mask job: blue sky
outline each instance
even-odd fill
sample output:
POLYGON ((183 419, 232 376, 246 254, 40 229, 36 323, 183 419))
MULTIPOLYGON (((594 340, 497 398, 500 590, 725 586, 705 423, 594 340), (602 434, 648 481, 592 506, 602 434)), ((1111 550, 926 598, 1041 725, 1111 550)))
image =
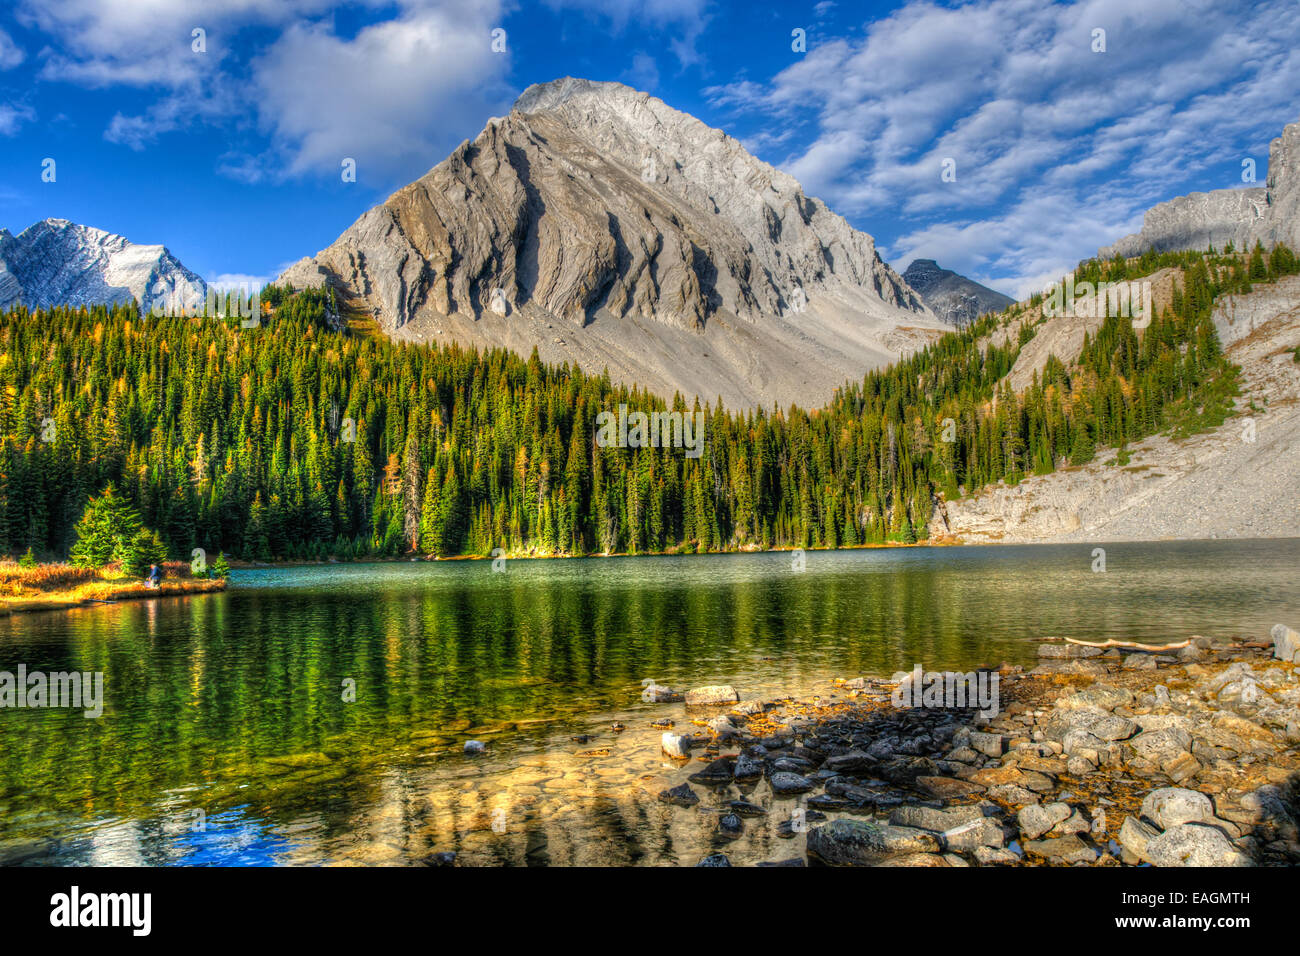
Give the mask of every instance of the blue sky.
POLYGON ((15 233, 45 216, 66 218, 167 247, 203 277, 274 276, 284 266, 327 245, 363 211, 438 162, 531 84, 566 75, 624 81, 729 132, 877 239, 884 257, 901 270, 912 257, 925 256, 1012 294, 1024 294, 1138 226, 1148 205, 1189 191, 1242 186, 1242 160, 1251 159, 1263 184, 1269 140, 1300 117, 1300 2, 1239 3, 1195 0, 1114 0, 1053 4, 1035 0, 978 0, 968 3, 765 3, 727 0, 546 0, 536 3, 399 0, 335 4, 317 0, 9 0, 0 16, 0 223, 15 233), (357 182, 343 183, 339 164, 356 159, 357 182), (55 159, 55 182, 42 182, 42 161, 55 159), (504 52, 493 51, 493 30, 505 30, 504 52), (796 28, 806 33, 806 50, 791 49, 796 28), (953 160, 956 181, 942 180, 944 160, 953 160))

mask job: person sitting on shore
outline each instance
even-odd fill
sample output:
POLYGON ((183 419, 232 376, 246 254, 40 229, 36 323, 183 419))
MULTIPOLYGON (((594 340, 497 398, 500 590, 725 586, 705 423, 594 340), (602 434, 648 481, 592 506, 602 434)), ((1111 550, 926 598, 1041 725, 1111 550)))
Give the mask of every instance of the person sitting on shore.
POLYGON ((146 579, 146 586, 152 588, 159 588, 162 575, 160 569, 157 564, 152 564, 146 579))

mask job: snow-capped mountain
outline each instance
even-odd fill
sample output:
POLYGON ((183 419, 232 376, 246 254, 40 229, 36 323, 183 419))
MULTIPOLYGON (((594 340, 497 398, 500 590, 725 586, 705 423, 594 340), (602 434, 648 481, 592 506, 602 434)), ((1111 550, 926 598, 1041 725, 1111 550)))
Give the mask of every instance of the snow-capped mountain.
POLYGON ((137 301, 147 311, 157 306, 168 311, 191 311, 203 307, 207 287, 202 278, 187 269, 162 245, 138 245, 121 236, 66 220, 51 218, 37 222, 15 237, 7 230, 0 230, 0 309, 20 303, 32 308, 59 305, 86 305, 137 301))

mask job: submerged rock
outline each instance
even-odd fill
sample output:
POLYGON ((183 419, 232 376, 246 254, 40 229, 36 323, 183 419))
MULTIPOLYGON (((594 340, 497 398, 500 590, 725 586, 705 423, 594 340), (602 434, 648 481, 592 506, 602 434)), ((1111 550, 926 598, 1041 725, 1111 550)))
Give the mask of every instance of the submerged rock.
POLYGON ((824 862, 836 865, 873 865, 894 854, 927 853, 939 853, 941 848, 938 838, 932 833, 914 828, 890 825, 880 825, 857 820, 839 819, 808 832, 808 851, 824 862))
POLYGON ((685 693, 685 702, 687 706, 722 705, 739 703, 739 693, 730 685, 715 685, 693 688, 685 693))

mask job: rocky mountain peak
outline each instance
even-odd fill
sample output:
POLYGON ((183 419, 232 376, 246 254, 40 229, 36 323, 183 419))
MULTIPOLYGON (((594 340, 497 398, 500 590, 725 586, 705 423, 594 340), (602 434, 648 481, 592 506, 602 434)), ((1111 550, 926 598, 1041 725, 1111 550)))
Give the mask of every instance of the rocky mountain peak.
POLYGON ((570 361, 663 391, 729 396, 745 403, 806 399, 805 375, 830 375, 823 391, 928 339, 914 330, 940 328, 921 298, 878 256, 874 241, 804 192, 793 178, 751 156, 736 140, 653 97, 623 85, 568 77, 525 89, 508 116, 491 120, 475 140, 463 144, 433 170, 365 214, 327 249, 287 270, 281 280, 297 286, 331 282, 390 334, 418 340, 446 336, 471 345, 507 345, 529 352, 535 344, 550 361, 570 361), (646 338, 651 357, 628 355, 629 337, 646 338), (671 350, 693 353, 680 367, 666 357, 671 350), (677 332, 704 333, 704 339, 676 341, 677 332), (797 382, 789 372, 802 360, 797 382))
POLYGON ((951 325, 963 328, 985 313, 1000 311, 1013 303, 1012 298, 947 269, 942 269, 934 259, 914 259, 903 273, 904 280, 914 289, 939 318, 951 325))

